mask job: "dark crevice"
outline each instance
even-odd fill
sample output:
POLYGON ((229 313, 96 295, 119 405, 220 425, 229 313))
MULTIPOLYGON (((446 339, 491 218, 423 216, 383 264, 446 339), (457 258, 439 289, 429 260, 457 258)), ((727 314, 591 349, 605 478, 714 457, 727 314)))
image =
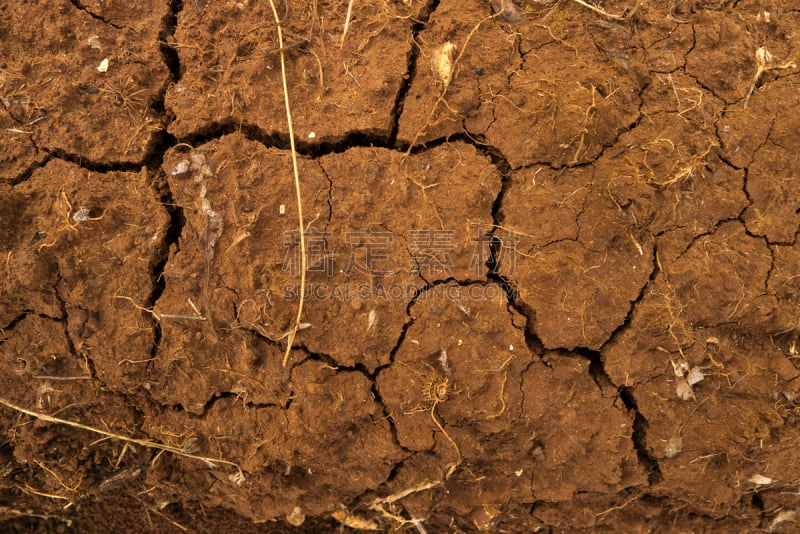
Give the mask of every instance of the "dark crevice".
POLYGON ((97 14, 90 10, 85 6, 78 0, 70 0, 71 4, 77 9, 85 13, 94 19, 100 21, 113 27, 117 29, 122 29, 123 26, 114 23, 97 14))
POLYGON ((32 164, 26 169, 16 177, 11 180, 10 183, 13 187, 14 186, 18 185, 30 179, 34 172, 39 169, 44 167, 52 158, 52 154, 45 154, 45 156, 32 164))
POLYGON ((385 485, 390 483, 394 481, 397 477, 400 471, 403 467, 405 463, 405 460, 401 460, 403 461, 396 462, 391 469, 389 474, 386 479, 381 485, 385 485))
POLYGON ((85 353, 79 353, 73 341, 69 326, 69 315, 67 303, 62 296, 59 287, 63 280, 59 272, 57 280, 54 286, 54 290, 59 306, 62 317, 58 321, 62 324, 64 335, 70 355, 78 362, 85 361, 90 375, 93 380, 97 380, 97 372, 93 360, 85 353))
MULTIPOLYGON (((401 445, 395 424, 390 412, 387 407, 377 386, 377 375, 385 368, 392 364, 391 363, 380 366, 373 372, 370 372, 368 368, 363 364, 357 363, 351 366, 342 366, 330 355, 311 351, 305 346, 293 347, 306 353, 307 357, 291 366, 290 375, 293 370, 309 361, 314 361, 321 362, 330 367, 335 368, 336 372, 354 372, 364 375, 370 382, 370 391, 376 403, 381 407, 382 415, 388 423, 393 442, 398 448, 410 455, 411 451, 401 445)), ((405 337, 406 326, 405 325, 401 334, 401 339, 405 337)), ((395 348, 399 348, 401 341, 399 341, 395 348)), ((291 402, 291 395, 290 402, 286 407, 287 409, 291 402)), ((391 478, 386 481, 390 482, 391 478)), ((393 354, 391 359, 393 362, 393 354)))
POLYGON ((397 353, 404 343, 407 333, 416 320, 412 313, 412 309, 422 294, 439 285, 450 283, 455 283, 463 287, 468 285, 493 283, 486 281, 479 281, 457 280, 453 278, 449 278, 444 280, 439 280, 428 283, 423 287, 416 290, 414 294, 406 306, 406 315, 407 319, 402 327, 396 343, 389 353, 389 362, 385 364, 378 366, 373 373, 365 373, 368 378, 372 381, 372 393, 375 399, 381 406, 387 421, 389 422, 391 433, 396 446, 405 452, 413 452, 402 446, 398 437, 394 419, 392 415, 387 408, 377 386, 377 380, 380 373, 385 369, 390 367, 394 364, 397 353))
MULTIPOLYGON (((328 366, 334 368, 338 371, 351 371, 356 370, 355 366, 348 367, 346 366, 342 366, 331 356, 329 354, 316 352, 310 350, 303 344, 297 344, 292 346, 292 350, 298 350, 304 352, 307 356, 302 360, 292 366, 297 367, 304 364, 305 362, 312 361, 322 362, 328 366)), ((360 366, 363 368, 362 364, 356 364, 356 366, 360 366)), ((368 372, 364 373, 369 377, 370 376, 368 372)))
POLYGON ((414 323, 416 319, 412 315, 411 311, 415 304, 422 294, 437 286, 451 283, 455 283, 463 287, 476 284, 486 285, 494 282, 482 280, 460 280, 450 277, 450 278, 428 282, 422 287, 417 289, 414 293, 406 306, 406 315, 407 319, 402 327, 397 341, 389 353, 389 362, 385 364, 378 366, 370 376, 375 379, 385 369, 389 367, 394 363, 396 355, 403 343, 409 329, 414 323))
POLYGON ((277 408, 283 410, 287 409, 291 402, 291 393, 286 405, 282 405, 275 403, 257 403, 244 400, 242 394, 228 391, 224 391, 216 393, 204 403, 201 414, 186 411, 185 407, 181 404, 167 405, 171 409, 182 412, 193 418, 204 418, 219 400, 224 399, 241 399, 244 406, 249 409, 277 408))
POLYGON ((765 505, 762 497, 759 492, 752 493, 751 502, 752 506, 760 511, 765 511, 765 505))
POLYGON ((178 22, 178 15, 183 8, 183 0, 171 0, 169 13, 162 18, 162 29, 159 33, 159 37, 160 49, 164 63, 170 72, 172 82, 177 82, 181 76, 180 60, 177 50, 169 44, 173 40, 178 22))
POLYGON ((439 5, 439 0, 431 0, 420 10, 414 23, 411 28, 411 37, 409 41, 411 44, 411 49, 408 55, 406 73, 403 77, 390 114, 391 118, 391 126, 388 137, 388 144, 392 146, 396 145, 399 128, 399 123, 403 110, 406 98, 417 73, 417 63, 421 52, 417 44, 419 35, 426 27, 432 14, 439 5))
MULTIPOLYGON (((58 148, 42 148, 50 157, 73 163, 87 170, 100 173, 117 172, 139 172, 144 162, 97 162, 91 161, 79 155, 70 153, 58 148)), ((154 148, 150 147, 148 153, 152 152, 154 148)), ((151 144, 155 142, 151 139, 151 144)))
MULTIPOLYGON (((371 392, 376 402, 380 405, 384 418, 388 423, 393 444, 405 453, 413 454, 413 452, 402 445, 399 440, 398 433, 394 419, 382 397, 378 388, 376 379, 372 379, 371 388, 371 392)), ((403 462, 402 461, 395 465, 384 483, 389 483, 393 480, 397 473, 397 470, 401 467, 403 462)))
MULTIPOLYGON (((28 309, 21 312, 15 317, 6 325, 4 327, 0 327, 0 335, 5 334, 9 332, 15 328, 17 324, 24 320, 29 314, 33 313, 33 310, 28 309)), ((1 343, 4 340, 0 340, 1 343)))
MULTIPOLYGON (((619 394, 619 388, 615 385, 606 371, 603 364, 601 352, 583 348, 578 348, 573 351, 589 361, 589 375, 601 391, 605 392, 610 390, 614 390, 614 395, 619 394)), ((626 407, 628 406, 626 402, 626 407)))
MULTIPOLYGON (((693 237, 687 245, 676 255, 672 261, 673 264, 682 258, 700 239, 713 235, 724 224, 732 222, 738 222, 744 225, 742 218, 747 207, 744 207, 740 212, 740 213, 733 217, 728 217, 715 222, 712 228, 693 237)), ((661 234, 658 234, 654 237, 660 237, 661 234)), ((745 227, 745 231, 747 234, 746 225, 745 227)))
MULTIPOLYGON (((163 294, 166 288, 164 273, 167 263, 173 250, 179 246, 179 242, 185 223, 185 217, 182 208, 176 205, 166 179, 162 177, 161 181, 156 181, 153 185, 157 192, 161 204, 166 210, 169 216, 169 222, 164 236, 160 242, 150 269, 152 288, 144 304, 144 308, 152 311, 163 294)), ((163 333, 160 321, 152 314, 146 314, 153 325, 153 344, 151 349, 150 358, 155 358, 161 343, 163 333)))
POLYGON ((646 443, 646 434, 648 423, 646 419, 639 410, 635 399, 630 388, 626 386, 620 386, 619 391, 620 397, 627 409, 634 414, 633 429, 631 438, 638 457, 640 462, 644 468, 648 478, 648 482, 651 486, 660 483, 663 479, 659 464, 656 458, 648 451, 646 443))
POLYGON ((481 152, 485 152, 485 149, 492 149, 498 153, 500 152, 487 145, 483 141, 483 136, 464 131, 464 132, 451 133, 445 136, 428 140, 410 147, 408 143, 402 142, 397 142, 397 150, 406 151, 412 154, 417 154, 426 152, 438 147, 446 145, 455 142, 462 142, 472 145, 481 152))
MULTIPOLYGON (((753 200, 750 194, 749 189, 749 169, 744 167, 743 172, 742 191, 746 198, 748 202, 748 207, 753 206, 753 200)), ((740 216, 744 214, 744 209, 740 215, 740 216)))
MULTIPOLYGON (((316 159, 327 155, 343 153, 355 148, 383 148, 397 152, 419 154, 449 143, 461 141, 474 146, 484 152, 493 149, 475 140, 475 136, 464 133, 457 133, 425 142, 410 149, 407 143, 391 141, 384 131, 377 130, 352 131, 339 136, 323 137, 313 142, 309 142, 297 139, 295 147, 298 155, 311 159, 316 159)), ((238 133, 251 141, 258 142, 266 147, 286 151, 290 150, 289 135, 284 132, 268 132, 256 124, 241 122, 229 118, 209 123, 194 132, 176 139, 174 143, 181 143, 196 147, 213 141, 227 135, 238 133)))
MULTIPOLYGON (((716 155, 719 160, 724 164, 734 170, 739 171, 747 169, 744 167, 740 167, 736 165, 733 163, 722 154, 721 153, 717 153, 716 155)), ((721 146, 722 144, 720 140, 721 146)))
POLYGON ((524 332, 527 347, 533 354, 540 355, 545 351, 544 345, 535 333, 534 329, 535 321, 535 311, 520 299, 518 289, 515 282, 506 276, 502 275, 502 250, 505 245, 501 236, 497 235, 497 230, 501 228, 504 218, 502 211, 504 198, 513 183, 512 174, 512 167, 500 150, 484 142, 483 136, 467 136, 464 140, 475 147, 478 151, 488 157, 500 174, 501 178, 501 187, 493 202, 491 212, 493 227, 489 234, 489 257, 486 263, 488 280, 501 286, 505 293, 510 306, 527 320, 524 332))
MULTIPOLYGON (((140 172, 144 166, 151 173, 150 184, 156 195, 158 201, 168 213, 169 221, 163 237, 157 248, 149 269, 153 288, 142 306, 147 310, 153 310, 166 288, 164 272, 171 253, 178 245, 185 223, 185 218, 182 208, 176 204, 167 180, 160 171, 166 152, 177 143, 176 139, 166 131, 172 118, 165 108, 166 92, 170 84, 175 82, 181 77, 178 52, 167 43, 174 35, 177 24, 177 17, 183 6, 182 0, 171 0, 169 12, 162 18, 162 28, 159 34, 160 49, 164 63, 170 71, 170 78, 155 96, 150 105, 152 110, 165 118, 164 128, 152 135, 145 155, 140 163, 101 163, 88 161, 78 156, 55 150, 49 152, 52 156, 72 162, 94 172, 140 172)), ((151 313, 147 313, 147 319, 153 323, 153 341, 150 358, 156 357, 162 338, 162 329, 159 320, 151 313)))
MULTIPOLYGON (((143 166, 154 171, 159 167, 167 150, 176 144, 176 139, 166 131, 173 118, 165 107, 165 97, 169 86, 180 79, 181 71, 179 56, 176 49, 168 43, 173 38, 177 25, 177 17, 183 6, 183 0, 171 0, 169 12, 162 18, 162 28, 158 35, 159 45, 163 61, 170 74, 169 79, 152 98, 149 104, 150 109, 156 114, 165 118, 162 129, 152 134, 147 144, 144 157, 137 162, 93 161, 59 148, 44 148, 40 149, 47 154, 44 160, 16 179, 14 183, 18 183, 27 179, 31 173, 51 159, 56 158, 73 163, 92 172, 104 173, 111 172, 139 172, 143 166)), ((71 0, 73 5, 93 17, 117 28, 122 27, 109 22, 90 11, 77 0, 71 0)))
MULTIPOLYGON (((328 182, 328 192, 327 197, 328 215, 322 235, 327 236, 330 223, 333 217, 334 212, 333 201, 333 194, 334 184, 333 180, 328 173, 326 168, 319 162, 317 162, 321 172, 328 182)), ((325 237, 326 248, 328 243, 327 241, 328 237, 325 237)))
POLYGON ((650 274, 645 282, 641 287, 638 294, 634 300, 630 302, 629 309, 623 322, 614 330, 606 341, 602 345, 603 348, 614 341, 620 333, 627 329, 630 324, 637 306, 642 302, 646 295, 648 290, 652 285, 660 271, 658 256, 658 244, 654 242, 652 254, 652 269, 650 274))
POLYGON ((622 136, 631 132, 638 127, 645 116, 643 109, 645 102, 644 95, 652 84, 652 80, 644 84, 639 90, 639 104, 637 112, 638 114, 634 120, 624 128, 620 129, 611 141, 601 146, 600 151, 597 156, 585 161, 574 164, 569 164, 565 167, 574 168, 589 166, 594 166, 596 162, 603 158, 607 151, 619 145, 622 136))
MULTIPOLYGON (((290 150, 290 143, 288 134, 284 132, 269 133, 257 125, 236 121, 231 118, 220 121, 215 121, 188 135, 182 137, 177 141, 193 146, 198 146, 230 134, 238 133, 252 141, 258 142, 269 148, 276 148, 282 150, 290 150)), ((296 150, 299 155, 314 159, 326 155, 334 153, 342 153, 352 148, 359 147, 374 147, 394 149, 386 133, 379 130, 373 131, 353 131, 340 136, 321 138, 317 141, 312 143, 296 139, 296 150)))

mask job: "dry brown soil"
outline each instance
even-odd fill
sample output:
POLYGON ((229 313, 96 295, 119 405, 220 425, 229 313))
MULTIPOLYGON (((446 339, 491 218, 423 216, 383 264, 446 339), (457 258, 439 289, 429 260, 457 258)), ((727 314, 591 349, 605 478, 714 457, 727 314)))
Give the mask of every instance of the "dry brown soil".
POLYGON ((769 0, 604 1, 597 10, 573 0, 519 0, 523 23, 503 22, 484 0, 355 0, 346 35, 347 1, 294 0, 276 5, 286 45, 281 50, 269 0, 40 0, 0 2, 0 529, 4 532, 350 532, 358 528, 389 532, 798 532, 800 515, 800 360, 798 340, 800 281, 800 90, 800 2, 769 0), (297 208, 281 79, 281 51, 285 56, 307 230, 308 292, 301 326, 285 367, 281 363, 299 299, 297 208), (133 438, 180 449, 167 452, 121 438, 133 438), (42 417, 49 416, 116 435, 112 437, 42 417), (434 65, 443 57, 455 62, 451 74, 434 65))

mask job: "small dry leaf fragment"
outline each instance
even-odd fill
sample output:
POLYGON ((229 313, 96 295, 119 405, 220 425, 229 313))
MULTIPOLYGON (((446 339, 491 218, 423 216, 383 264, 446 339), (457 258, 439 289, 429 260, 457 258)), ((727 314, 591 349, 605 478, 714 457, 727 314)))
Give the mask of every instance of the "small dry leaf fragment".
POLYGON ((482 508, 473 514, 472 519, 474 525, 481 531, 490 531, 495 524, 497 517, 503 512, 495 506, 491 504, 484 504, 482 508))
POLYGON ((757 485, 768 485, 773 483, 773 479, 760 474, 755 474, 750 477, 749 481, 757 485))
POLYGON ((679 434, 670 438, 667 443, 665 450, 665 456, 668 458, 672 458, 678 455, 682 451, 683 443, 682 438, 679 434))
POLYGON ((676 392, 678 397, 684 401, 694 399, 695 397, 694 393, 691 386, 687 381, 683 380, 679 380, 676 385, 676 392))
POLYGON ((373 531, 379 531, 381 529, 375 521, 356 515, 351 515, 341 509, 332 513, 332 517, 338 521, 343 525, 355 529, 373 531))
POLYGON ((237 486, 241 486, 245 481, 246 479, 242 471, 238 471, 235 473, 231 473, 228 477, 231 482, 237 486))
POLYGON ((455 55, 456 47, 452 42, 446 42, 434 50, 432 56, 432 68, 436 79, 442 82, 445 86, 449 85, 452 79, 453 71, 453 63, 455 55))
POLYGON ((91 219, 90 214, 90 210, 84 207, 81 207, 72 214, 72 218, 73 222, 78 222, 87 221, 91 219))
POLYGON ((746 109, 749 101, 763 73, 770 70, 796 68, 797 66, 795 62, 791 61, 784 64, 774 64, 774 59, 772 54, 765 47, 760 47, 756 50, 755 54, 757 69, 747 94, 744 101, 744 108, 746 109))
POLYGON ((286 521, 293 526, 298 527, 303 524, 305 520, 305 516, 300 507, 295 506, 290 514, 286 515, 286 521))
POLYGON ((780 524, 786 522, 796 522, 797 518, 798 510, 783 510, 775 517, 771 523, 768 531, 773 532, 776 526, 780 524))
POLYGON ((95 35, 93 35, 87 39, 87 43, 92 49, 96 49, 100 50, 101 48, 100 40, 99 36, 95 35))
POLYGON ((702 369, 699 367, 693 367, 689 372, 686 378, 687 383, 692 386, 704 380, 704 375, 702 369))
POLYGON ((491 5, 494 12, 499 14, 499 19, 505 22, 514 23, 519 23, 523 22, 522 12, 520 8, 514 4, 513 0, 491 0, 491 5))

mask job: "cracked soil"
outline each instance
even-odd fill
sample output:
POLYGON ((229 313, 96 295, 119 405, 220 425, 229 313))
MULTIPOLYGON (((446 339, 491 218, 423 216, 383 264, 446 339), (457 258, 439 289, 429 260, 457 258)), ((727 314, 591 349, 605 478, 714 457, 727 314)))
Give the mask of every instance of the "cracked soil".
POLYGON ((504 23, 484 0, 376 0, 348 1, 294 0, 278 4, 285 44, 281 50, 269 0, 40 0, 0 4, 0 401, 0 530, 11 532, 352 532, 797 532, 800 509, 800 305, 800 177, 795 158, 800 148, 800 4, 794 0, 678 0, 670 2, 518 0, 523 22, 504 23), (298 303, 297 214, 280 64, 285 56, 306 224, 308 300, 286 367, 281 364, 298 303), (180 455, 33 416, 19 409, 178 449, 180 455), (445 78, 438 66, 443 57, 453 68, 445 78))

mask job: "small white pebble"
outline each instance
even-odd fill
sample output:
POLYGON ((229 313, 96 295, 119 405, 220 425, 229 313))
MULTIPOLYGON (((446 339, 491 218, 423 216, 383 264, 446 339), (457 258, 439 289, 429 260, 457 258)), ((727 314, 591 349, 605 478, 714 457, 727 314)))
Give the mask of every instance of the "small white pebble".
POLYGON ((97 67, 97 71, 103 73, 107 72, 109 67, 109 62, 108 58, 104 58, 106 59, 103 59, 99 66, 97 67))
POLYGON ((515 471, 515 475, 518 477, 522 475, 524 470, 522 469, 518 469, 520 470, 515 471))
POLYGON ((515 350, 514 349, 513 345, 509 345, 509 350, 511 351, 515 350))
POLYGON ((314 133, 313 131, 309 133, 308 136, 309 139, 314 139, 316 136, 315 131, 314 133))
POLYGON ((286 212, 286 208, 285 204, 281 204, 279 207, 279 213, 280 215, 284 215, 286 212))

